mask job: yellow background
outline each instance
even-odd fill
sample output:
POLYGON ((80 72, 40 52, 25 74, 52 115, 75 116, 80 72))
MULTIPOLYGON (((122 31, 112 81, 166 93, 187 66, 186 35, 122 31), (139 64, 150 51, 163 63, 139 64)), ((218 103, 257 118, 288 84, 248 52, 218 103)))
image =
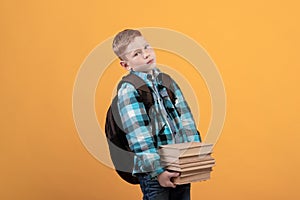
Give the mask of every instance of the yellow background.
MULTIPOLYGON (((73 1, 1 0, 0 5, 0 45, 1 130, 0 151, 0 199, 44 200, 89 199, 142 199, 139 187, 129 185, 121 181, 113 170, 103 165, 87 152, 79 139, 72 116, 72 91, 76 75, 82 62, 95 46, 122 29, 154 26, 167 28, 179 31, 193 38, 206 49, 218 67, 225 85, 227 96, 227 116, 222 134, 214 150, 214 154, 217 164, 213 171, 211 180, 193 184, 192 189, 192 199, 229 199, 233 200, 248 199, 299 199, 300 172, 299 137, 300 129, 299 116, 300 108, 299 79, 300 65, 299 54, 300 50, 299 3, 295 0, 240 1, 236 0, 221 1, 154 1, 73 1)), ((209 98, 204 92, 201 117, 199 128, 205 135, 209 121, 209 98)), ((105 104, 97 103, 97 112, 101 124, 101 109, 108 105, 108 99, 105 104)), ((172 59, 162 53, 161 63, 172 63, 172 59)), ((97 102, 101 99, 97 91, 97 102)), ((197 85, 192 86, 197 89, 197 85)))

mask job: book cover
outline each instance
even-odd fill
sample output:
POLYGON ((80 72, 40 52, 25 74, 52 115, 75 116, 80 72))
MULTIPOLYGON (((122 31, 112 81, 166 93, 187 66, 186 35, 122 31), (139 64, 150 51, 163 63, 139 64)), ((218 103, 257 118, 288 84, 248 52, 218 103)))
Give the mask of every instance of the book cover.
POLYGON ((178 168, 183 170, 188 168, 192 168, 194 167, 207 165, 211 164, 215 164, 215 160, 214 159, 210 159, 210 160, 199 161, 195 162, 185 163, 180 164, 172 163, 167 163, 163 162, 161 163, 163 166, 172 167, 178 168))
POLYGON ((196 155, 201 155, 211 153, 213 145, 211 144, 207 144, 199 142, 187 142, 189 143, 184 143, 172 144, 164 145, 160 146, 159 153, 161 155, 169 156, 174 157, 184 157, 196 155))
POLYGON ((160 159, 163 164, 178 164, 183 164, 197 162, 211 160, 214 158, 210 155, 212 154, 206 154, 204 155, 198 155, 182 157, 177 158, 175 157, 163 155, 160 155, 160 159))
POLYGON ((183 172, 180 173, 180 177, 184 177, 194 175, 201 173, 210 173, 212 171, 212 167, 209 168, 201 169, 189 171, 183 172))
POLYGON ((210 179, 210 172, 204 172, 206 173, 201 173, 195 174, 190 176, 182 177, 181 176, 173 178, 172 182, 178 185, 185 184, 193 182, 197 182, 206 180, 210 179))
POLYGON ((216 164, 214 163, 210 164, 209 164, 197 166, 184 168, 173 166, 167 166, 166 169, 179 172, 195 171, 196 170, 204 169, 213 167, 216 164))

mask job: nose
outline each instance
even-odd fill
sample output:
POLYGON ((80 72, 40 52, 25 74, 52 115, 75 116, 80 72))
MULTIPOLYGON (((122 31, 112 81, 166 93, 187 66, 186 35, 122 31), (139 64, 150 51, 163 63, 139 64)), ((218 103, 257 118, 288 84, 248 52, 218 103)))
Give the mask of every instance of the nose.
POLYGON ((146 49, 144 49, 142 53, 143 53, 144 60, 145 58, 146 60, 149 56, 150 55, 148 50, 146 49))

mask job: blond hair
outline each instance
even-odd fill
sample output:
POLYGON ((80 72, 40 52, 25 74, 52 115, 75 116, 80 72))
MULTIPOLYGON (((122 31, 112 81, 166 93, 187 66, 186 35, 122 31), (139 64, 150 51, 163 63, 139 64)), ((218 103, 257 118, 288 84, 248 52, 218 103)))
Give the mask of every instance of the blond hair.
POLYGON ((141 32, 137 30, 129 29, 125 29, 117 34, 114 38, 112 45, 113 50, 116 55, 122 60, 125 58, 123 55, 124 54, 127 47, 134 39, 135 37, 142 36, 141 32))

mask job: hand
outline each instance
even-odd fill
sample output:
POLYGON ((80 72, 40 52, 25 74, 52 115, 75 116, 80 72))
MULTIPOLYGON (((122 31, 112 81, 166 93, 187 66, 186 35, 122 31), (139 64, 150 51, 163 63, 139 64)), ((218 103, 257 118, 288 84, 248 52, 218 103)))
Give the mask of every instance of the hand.
POLYGON ((158 175, 158 180, 159 184, 163 187, 170 187, 175 188, 176 186, 171 180, 171 178, 176 177, 178 177, 180 174, 178 172, 174 172, 164 171, 164 172, 158 175))

